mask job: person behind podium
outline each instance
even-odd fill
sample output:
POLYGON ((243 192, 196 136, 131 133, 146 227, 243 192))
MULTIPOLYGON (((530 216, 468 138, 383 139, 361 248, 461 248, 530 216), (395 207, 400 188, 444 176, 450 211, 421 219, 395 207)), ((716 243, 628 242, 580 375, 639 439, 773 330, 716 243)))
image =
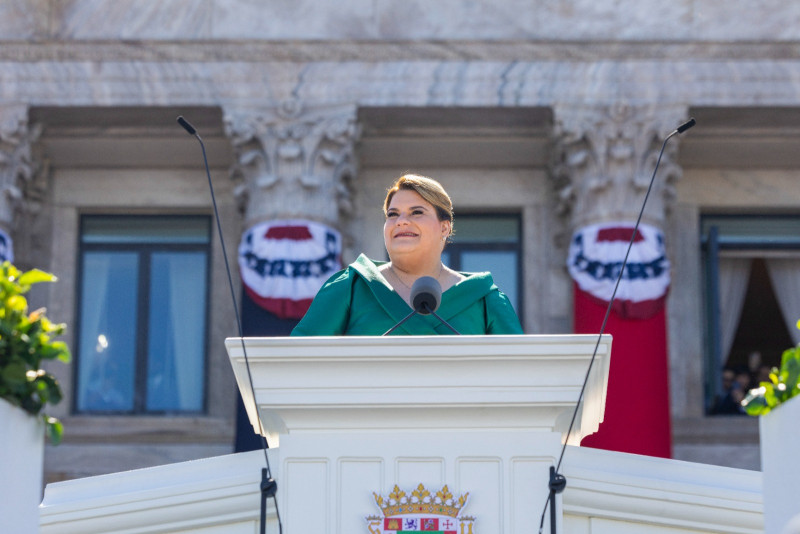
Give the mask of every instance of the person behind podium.
MULTIPOLYGON (((443 264, 441 258, 445 246, 453 231, 453 207, 449 195, 437 181, 427 177, 409 174, 399 178, 388 191, 384 201, 384 240, 389 262, 373 261, 362 254, 348 267, 329 278, 315 297, 308 311, 292 332, 292 336, 353 335, 383 335, 412 312, 411 287, 417 279, 424 276, 434 277, 442 287, 441 303, 435 313, 461 334, 470 335, 495 334, 523 334, 520 322, 509 300, 494 283, 490 272, 472 273, 454 271, 443 264)), ((416 314, 393 331, 391 335, 429 335, 452 334, 451 330, 433 315, 416 314)))

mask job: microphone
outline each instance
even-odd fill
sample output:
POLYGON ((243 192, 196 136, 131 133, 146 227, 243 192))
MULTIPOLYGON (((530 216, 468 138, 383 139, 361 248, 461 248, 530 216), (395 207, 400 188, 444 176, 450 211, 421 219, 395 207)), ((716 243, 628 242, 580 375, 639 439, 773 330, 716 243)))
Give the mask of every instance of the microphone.
POLYGON ((689 120, 678 127, 675 131, 675 133, 680 134, 691 128, 696 125, 696 121, 694 118, 690 118, 689 120))
POLYGON ((696 125, 696 120, 692 117, 667 135, 664 139, 643 201, 620 269, 617 277, 615 286, 607 308, 605 314, 596 343, 579 395, 562 447, 556 467, 550 466, 549 494, 541 514, 538 534, 542 534, 546 511, 550 507, 550 526, 552 534, 556 533, 556 515, 555 510, 556 494, 563 492, 567 483, 566 478, 559 472, 570 436, 578 413, 598 349, 607 324, 617 291, 623 276, 630 252, 638 231, 645 207, 653 186, 660 163, 668 141, 674 136, 681 134, 696 125))
POLYGON ((191 135, 197 135, 196 130, 189 122, 185 120, 183 116, 179 116, 176 121, 191 135))
MULTIPOLYGON (((177 121, 187 132, 199 141, 201 148, 213 206, 214 213, 224 261, 239 334, 241 341, 250 387, 253 392, 253 396, 255 400, 255 390, 244 340, 243 330, 229 264, 219 215, 204 144, 196 129, 182 116, 178 116, 177 121)), ((278 521, 279 533, 282 533, 282 523, 278 509, 276 493, 277 489, 277 484, 271 476, 271 471, 269 459, 267 452, 268 445, 263 435, 264 431, 259 417, 259 424, 262 433, 261 440, 266 467, 262 468, 261 499, 260 534, 266 534, 266 519, 267 499, 271 496, 274 502, 278 521)))
POLYGON ((424 276, 419 278, 412 284, 410 298, 413 307, 416 313, 423 315, 428 315, 436 311, 440 304, 442 292, 441 286, 435 278, 428 276, 424 276))
POLYGON ((442 318, 435 313, 439 306, 441 301, 442 291, 441 286, 437 279, 429 276, 424 276, 419 278, 412 284, 410 298, 413 308, 412 312, 383 334, 383 336, 390 334, 412 317, 417 314, 424 315, 432 315, 451 330, 456 336, 461 334, 442 318))

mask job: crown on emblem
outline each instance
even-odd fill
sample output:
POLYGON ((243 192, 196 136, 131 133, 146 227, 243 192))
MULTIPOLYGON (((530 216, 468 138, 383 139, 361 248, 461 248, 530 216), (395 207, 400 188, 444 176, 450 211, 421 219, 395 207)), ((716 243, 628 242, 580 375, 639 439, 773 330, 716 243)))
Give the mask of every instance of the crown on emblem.
POLYGON ((385 517, 409 514, 431 514, 457 518, 460 511, 466 503, 469 493, 462 495, 456 500, 446 485, 439 491, 433 494, 420 483, 418 487, 408 495, 396 485, 386 499, 382 496, 373 492, 375 501, 385 517))

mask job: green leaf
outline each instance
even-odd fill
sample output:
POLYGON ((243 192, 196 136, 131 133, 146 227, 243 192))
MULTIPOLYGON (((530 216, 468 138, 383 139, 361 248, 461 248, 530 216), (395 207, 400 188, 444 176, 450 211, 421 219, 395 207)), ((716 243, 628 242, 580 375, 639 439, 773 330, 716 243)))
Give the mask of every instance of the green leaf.
POLYGON ((11 403, 34 415, 43 415, 49 437, 54 444, 60 442, 63 429, 59 421, 41 413, 47 404, 56 404, 63 399, 63 393, 56 377, 40 368, 42 361, 56 359, 68 363, 71 357, 68 346, 62 341, 52 341, 52 337, 64 334, 65 324, 51 322, 45 315, 46 310, 42 308, 28 313, 28 301, 23 295, 28 292, 33 284, 57 281, 56 276, 37 269, 23 273, 9 262, 3 262, 0 266, 0 395, 11 403))
POLYGON ((11 386, 16 385, 23 385, 27 383, 27 379, 26 374, 27 370, 24 364, 17 362, 12 362, 5 366, 2 370, 1 376, 3 381, 11 386))
POLYGON ((770 409, 765 398, 765 393, 767 388, 771 387, 771 383, 762 382, 761 387, 753 389, 751 389, 741 403, 744 408, 746 413, 753 416, 762 415, 769 412, 770 409))
POLYGON ((61 443, 63 436, 63 424, 57 419, 53 417, 43 416, 45 423, 45 429, 47 437, 53 445, 57 445, 61 443))
POLYGON ((27 308, 27 302, 26 298, 20 295, 15 295, 8 298, 5 303, 5 307, 9 310, 13 311, 24 312, 27 308))
POLYGON ((20 285, 29 286, 36 283, 45 282, 53 282, 57 281, 57 277, 50 273, 45 272, 38 269, 33 269, 20 275, 17 281, 20 285))

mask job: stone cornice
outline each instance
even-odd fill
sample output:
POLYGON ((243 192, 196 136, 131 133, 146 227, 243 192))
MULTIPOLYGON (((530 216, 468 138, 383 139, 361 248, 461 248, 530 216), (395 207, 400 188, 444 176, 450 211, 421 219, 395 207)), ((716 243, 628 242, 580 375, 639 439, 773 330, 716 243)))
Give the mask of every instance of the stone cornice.
POLYGON ((274 41, 240 40, 208 40, 198 41, 82 40, 75 41, 0 41, 0 61, 17 62, 113 62, 117 61, 168 62, 301 62, 355 61, 364 62, 406 61, 554 61, 577 62, 664 60, 715 61, 800 60, 800 42, 726 41, 673 42, 667 41, 555 41, 515 40, 479 41, 454 40, 448 41, 367 40, 337 41, 317 40, 274 41))
POLYGON ((102 63, 58 61, 0 63, 0 102, 25 100, 29 106, 161 106, 180 105, 199 106, 218 105, 253 106, 274 105, 294 95, 307 102, 322 105, 350 103, 359 106, 542 106, 622 102, 634 106, 658 103, 679 103, 694 106, 796 106, 800 61, 699 61, 695 59, 668 61, 631 61, 623 62, 465 61, 326 62, 308 63, 277 62, 265 57, 261 64, 236 61, 168 63, 124 61, 102 63))

